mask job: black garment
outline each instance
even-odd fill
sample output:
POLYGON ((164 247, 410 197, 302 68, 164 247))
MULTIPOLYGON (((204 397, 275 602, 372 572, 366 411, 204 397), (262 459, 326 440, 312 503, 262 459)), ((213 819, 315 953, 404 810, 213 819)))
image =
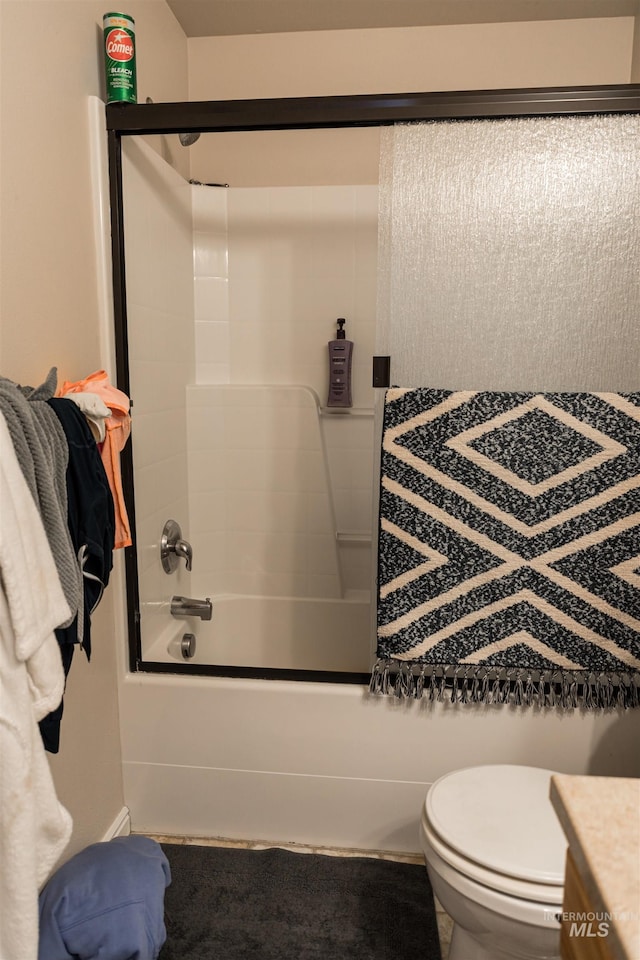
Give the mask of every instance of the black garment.
MULTIPOLYGON (((60 646, 65 675, 69 673, 75 644, 81 644, 89 660, 91 651, 90 616, 97 605, 108 582, 113 563, 113 549, 115 533, 115 523, 113 499, 99 451, 84 415, 73 401, 63 398, 54 398, 47 401, 61 423, 69 449, 67 473, 68 522, 71 540, 83 573, 84 594, 78 615, 70 626, 54 631, 60 646)), ((40 729, 46 751, 58 753, 63 702, 58 708, 40 721, 40 729)))

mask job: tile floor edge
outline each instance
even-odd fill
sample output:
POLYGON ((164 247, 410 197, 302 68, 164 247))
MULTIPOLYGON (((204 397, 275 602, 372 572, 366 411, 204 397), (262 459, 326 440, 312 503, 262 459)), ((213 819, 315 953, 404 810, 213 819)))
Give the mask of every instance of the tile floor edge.
POLYGON ((372 850, 356 848, 338 848, 285 841, 251 840, 241 840, 236 838, 184 836, 161 834, 145 831, 132 831, 132 834, 147 836, 161 843, 185 844, 247 849, 264 849, 272 847, 303 853, 313 853, 321 855, 352 857, 363 857, 393 860, 400 862, 423 865, 423 855, 398 851, 382 850, 372 850))

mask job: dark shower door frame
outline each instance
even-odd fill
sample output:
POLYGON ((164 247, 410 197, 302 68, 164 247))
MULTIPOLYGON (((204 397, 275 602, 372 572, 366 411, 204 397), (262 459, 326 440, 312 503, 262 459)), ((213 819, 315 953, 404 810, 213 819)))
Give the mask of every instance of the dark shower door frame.
MULTIPOLYGON (((130 397, 127 319, 122 162, 122 138, 129 136, 192 133, 339 128, 365 126, 386 126, 401 122, 474 120, 640 113, 640 84, 496 90, 246 100, 129 104, 115 103, 106 105, 110 190, 114 316, 117 386, 130 397)), ((125 549, 129 653, 130 671, 270 679, 284 679, 367 684, 369 674, 329 671, 310 671, 150 662, 143 659, 141 646, 132 446, 131 440, 122 453, 123 488, 131 527, 133 545, 125 549)))

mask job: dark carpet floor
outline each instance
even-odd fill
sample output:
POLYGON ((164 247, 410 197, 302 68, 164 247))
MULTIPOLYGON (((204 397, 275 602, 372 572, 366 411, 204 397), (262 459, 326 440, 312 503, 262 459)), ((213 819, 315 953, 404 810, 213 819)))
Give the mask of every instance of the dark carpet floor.
POLYGON ((433 898, 425 866, 368 858, 351 858, 299 853, 279 849, 253 850, 204 846, 161 844, 172 870, 172 882, 165 892, 165 920, 168 936, 159 960, 393 960, 438 960, 440 954, 433 898))

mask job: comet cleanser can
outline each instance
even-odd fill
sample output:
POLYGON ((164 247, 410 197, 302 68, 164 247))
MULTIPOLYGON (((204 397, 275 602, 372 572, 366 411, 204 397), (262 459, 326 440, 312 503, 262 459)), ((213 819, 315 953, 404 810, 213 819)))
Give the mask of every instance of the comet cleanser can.
POLYGON ((130 103, 137 103, 135 52, 135 26, 133 18, 126 14, 110 12, 104 15, 103 24, 105 55, 106 83, 107 103, 119 102, 130 103))

